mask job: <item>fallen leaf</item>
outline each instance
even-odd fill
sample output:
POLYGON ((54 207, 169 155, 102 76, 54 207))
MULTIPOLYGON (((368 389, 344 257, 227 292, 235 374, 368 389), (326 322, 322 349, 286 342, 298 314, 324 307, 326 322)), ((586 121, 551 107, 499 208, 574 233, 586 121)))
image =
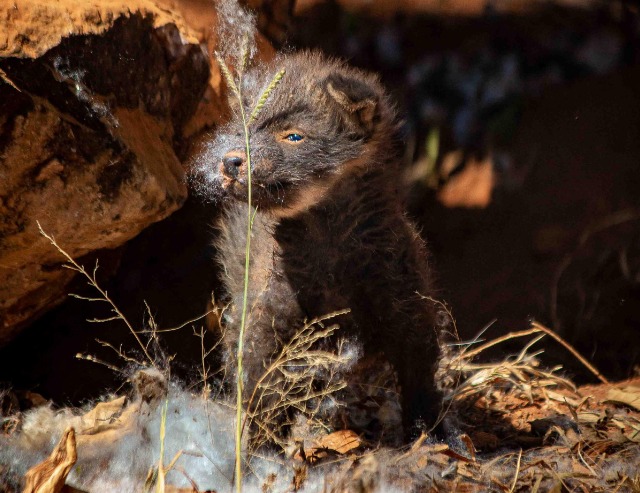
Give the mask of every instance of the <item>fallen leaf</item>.
POLYGON ((606 401, 620 403, 630 406, 637 410, 640 410, 640 388, 631 386, 627 387, 621 388, 611 388, 607 393, 606 401))
POLYGON ((93 409, 82 416, 82 429, 78 430, 78 434, 84 434, 88 435, 97 433, 118 427, 117 418, 121 415, 126 403, 126 397, 123 396, 108 402, 98 403, 93 409))
POLYGON ((428 445, 422 448, 423 453, 424 452, 433 454, 442 453, 446 452, 450 450, 449 446, 445 444, 431 444, 433 445, 428 445))
POLYGON ((310 450, 321 449, 330 450, 341 454, 345 454, 354 449, 359 447, 362 443, 360 438, 353 430, 341 430, 324 436, 317 441, 315 446, 310 450))
POLYGON ((474 463, 476 461, 476 457, 475 452, 476 452, 474 444, 471 438, 465 433, 464 433, 459 436, 460 439, 464 444, 467 449, 467 451, 469 455, 474 463))
POLYGON ((77 459, 75 432, 73 428, 67 428, 58 444, 49 457, 44 461, 28 470, 25 476, 25 485, 24 493, 60 493, 63 489, 66 478, 77 459))
POLYGON ((598 411, 584 411, 578 413, 579 421, 582 424, 596 424, 602 417, 603 413, 598 411))
POLYGON ((353 430, 341 430, 323 436, 315 442, 313 446, 308 449, 301 449, 299 454, 303 459, 312 464, 330 455, 335 454, 343 455, 361 446, 362 442, 359 436, 353 430))
POLYGON ((419 453, 423 457, 427 457, 429 461, 419 461, 425 465, 429 462, 435 463, 442 467, 449 463, 449 457, 448 452, 450 452, 449 446, 445 444, 434 444, 421 447, 419 450, 413 452, 413 454, 419 453))
POLYGON ((470 458, 460 454, 455 451, 451 449, 449 449, 444 451, 441 453, 451 458, 458 460, 462 462, 471 462, 476 459, 471 459, 470 458))
POLYGON ((572 465, 573 471, 571 472, 577 476, 584 477, 597 477, 597 473, 596 475, 593 470, 589 469, 583 465, 579 463, 575 463, 572 465))

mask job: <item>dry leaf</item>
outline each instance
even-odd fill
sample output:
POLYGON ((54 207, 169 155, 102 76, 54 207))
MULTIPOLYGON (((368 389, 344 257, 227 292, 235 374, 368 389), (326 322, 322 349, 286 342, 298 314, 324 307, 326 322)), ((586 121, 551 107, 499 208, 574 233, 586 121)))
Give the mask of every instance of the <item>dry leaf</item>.
POLYGON ((459 436, 459 438, 464 444, 467 449, 467 451, 469 455, 474 463, 476 461, 476 457, 475 452, 476 452, 474 444, 471 438, 465 433, 464 433, 459 436))
POLYGON ((419 469, 426 466, 430 462, 438 464, 441 468, 449 463, 449 458, 447 454, 450 450, 449 446, 445 444, 430 444, 404 454, 397 460, 398 462, 402 459, 412 455, 420 454, 416 464, 419 469))
POLYGON ((594 471, 581 464, 576 462, 572 465, 573 469, 572 473, 576 475, 576 476, 587 477, 594 477, 598 476, 594 473, 594 471))
POLYGON ((82 416, 82 429, 78 430, 78 433, 87 435, 99 433, 119 426, 117 421, 125 407, 126 399, 124 396, 108 402, 98 403, 93 409, 82 416))
POLYGON ((25 476, 25 485, 24 493, 60 493, 64 485, 66 478, 77 459, 75 433, 73 428, 67 428, 58 444, 49 457, 44 461, 28 470, 25 476))
POLYGON ((603 415, 603 413, 599 411, 584 411, 578 413, 579 421, 582 424, 592 424, 594 425, 600 421, 603 415))
POLYGON ((322 448, 335 451, 340 454, 345 454, 361 445, 361 439, 353 430, 342 430, 323 436, 317 443, 317 448, 322 448))
POLYGON ((362 442, 359 436, 353 430, 342 430, 326 435, 317 440, 314 446, 309 449, 304 451, 308 461, 312 463, 327 456, 331 453, 335 453, 343 455, 361 446, 362 442))
POLYGON ((562 482, 558 481, 548 490, 549 492, 550 493, 561 493, 562 491, 562 482))
POLYGON ((479 472, 477 463, 470 463, 460 462, 456 465, 458 466, 457 472, 459 476, 464 477, 468 479, 475 479, 479 476, 479 472))
POLYGON ((470 458, 460 454, 452 449, 448 448, 447 450, 443 451, 442 450, 442 454, 462 462, 470 462, 476 459, 470 459, 470 458))
POLYGON ((640 443, 640 427, 637 427, 630 425, 630 431, 625 434, 626 438, 630 441, 638 443, 640 443))
POLYGON ((606 401, 621 403, 630 406, 637 410, 640 410, 640 388, 631 386, 621 388, 611 388, 607 393, 606 401))
POLYGON ((106 403, 99 404, 92 410, 81 417, 82 429, 78 431, 77 438, 78 448, 82 450, 84 446, 110 447, 136 428, 137 417, 139 413, 139 405, 135 403, 124 406, 125 401, 123 397, 106 403))

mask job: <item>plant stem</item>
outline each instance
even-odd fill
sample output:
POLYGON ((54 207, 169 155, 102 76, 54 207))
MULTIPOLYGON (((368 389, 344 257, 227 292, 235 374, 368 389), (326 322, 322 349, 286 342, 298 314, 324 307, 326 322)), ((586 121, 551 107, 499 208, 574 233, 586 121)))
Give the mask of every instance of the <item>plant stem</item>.
POLYGON ((161 412, 160 433, 160 455, 158 463, 157 479, 156 486, 156 493, 165 493, 165 476, 166 472, 163 464, 164 458, 165 439, 166 429, 166 421, 168 405, 168 398, 166 398, 161 412))
POLYGON ((236 493, 242 493, 242 465, 241 454, 242 434, 243 372, 243 355, 244 337, 248 300, 249 273, 250 259, 250 246, 253 217, 252 210, 251 164, 249 131, 244 106, 242 102, 241 91, 241 80, 238 86, 238 98, 240 105, 240 109, 245 137, 245 147, 247 166, 247 206, 248 204, 247 230, 245 250, 244 289, 243 293, 242 311, 240 329, 238 338, 237 361, 237 386, 236 409, 236 452, 235 477, 236 493))
MULTIPOLYGON (((103 290, 99 285, 96 279, 96 273, 98 266, 97 261, 92 275, 85 270, 84 266, 79 264, 64 250, 58 244, 53 236, 47 234, 43 229, 39 221, 36 221, 40 234, 48 240, 66 259, 69 265, 62 265, 83 275, 88 281, 90 286, 97 290, 102 298, 96 298, 95 301, 106 301, 111 307, 116 316, 107 320, 122 320, 136 340, 152 367, 155 367, 154 360, 149 353, 146 346, 144 345, 137 332, 117 306, 108 295, 107 291, 103 290)), ((90 299, 85 297, 74 296, 83 299, 90 299)), ((92 297, 90 300, 94 300, 92 297)))

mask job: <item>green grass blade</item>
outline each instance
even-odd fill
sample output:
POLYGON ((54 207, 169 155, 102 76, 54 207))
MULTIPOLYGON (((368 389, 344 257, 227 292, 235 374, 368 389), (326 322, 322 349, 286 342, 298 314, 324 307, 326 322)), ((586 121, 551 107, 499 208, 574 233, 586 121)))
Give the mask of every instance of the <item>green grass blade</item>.
POLYGON ((250 124, 256 119, 263 107, 267 101, 271 93, 277 86, 283 77, 285 73, 284 68, 277 73, 261 96, 257 104, 254 108, 249 118, 248 123, 250 124))
POLYGON ((214 52, 214 55, 220 67, 228 86, 232 91, 239 101, 241 101, 239 90, 237 85, 229 68, 218 52, 214 52))

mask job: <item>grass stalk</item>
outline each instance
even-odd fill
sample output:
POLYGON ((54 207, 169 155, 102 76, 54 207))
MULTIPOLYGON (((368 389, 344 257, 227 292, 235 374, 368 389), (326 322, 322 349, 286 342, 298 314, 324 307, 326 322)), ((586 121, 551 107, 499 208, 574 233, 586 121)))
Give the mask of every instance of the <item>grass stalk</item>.
POLYGON ((100 301, 108 303, 111 307, 112 312, 114 316, 102 319, 92 319, 91 322, 107 322, 113 320, 121 320, 127 327, 133 336, 152 367, 155 367, 155 361, 151 356, 146 346, 142 341, 138 333, 113 301, 108 295, 107 291, 101 288, 97 281, 96 276, 98 265, 97 260, 92 274, 85 270, 84 266, 79 264, 58 244, 53 236, 46 233, 39 222, 40 221, 36 221, 40 234, 50 242, 67 261, 67 263, 62 266, 79 273, 87 279, 89 285, 93 287, 100 294, 100 298, 90 298, 78 295, 70 295, 76 298, 91 301, 100 301))
POLYGON ((248 301, 251 233, 252 227, 252 194, 251 171, 250 143, 248 126, 249 124, 244 107, 242 96, 242 74, 246 64, 247 51, 247 43, 243 42, 243 50, 238 81, 235 80, 228 66, 217 52, 215 56, 227 83, 228 88, 233 94, 237 100, 240 111, 243 127, 247 168, 247 204, 248 208, 247 229, 245 247, 245 263, 243 287, 243 299, 237 352, 236 405, 235 454, 235 472, 234 472, 236 492, 241 493, 242 489, 242 427, 243 381, 243 360, 244 338, 248 301))
POLYGON ((250 252, 252 225, 253 214, 252 213, 252 183, 251 176, 252 174, 248 123, 242 100, 241 80, 238 85, 237 94, 240 105, 240 109, 243 126, 245 141, 245 147, 247 166, 247 229, 245 247, 245 264, 242 309, 237 354, 237 380, 236 384, 237 388, 236 403, 236 434, 235 439, 236 443, 235 480, 236 489, 237 493, 242 493, 242 414, 243 392, 243 351, 248 301, 249 274, 250 264, 250 252))
POLYGON ((160 451, 158 463, 156 487, 156 493, 165 493, 165 476, 166 472, 164 466, 164 449, 165 445, 166 423, 168 404, 168 398, 164 403, 161 413, 160 432, 160 451))
POLYGON ((252 203, 252 170, 249 126, 259 114, 271 93, 279 83, 284 74, 284 70, 279 71, 270 83, 257 102, 251 113, 247 116, 242 97, 242 77, 247 64, 249 55, 248 40, 244 39, 242 48, 242 52, 238 69, 238 81, 235 80, 229 68, 220 55, 216 52, 215 56, 220 66, 229 88, 237 100, 243 126, 247 171, 247 226, 245 248, 245 262, 243 286, 243 296, 237 353, 236 404, 235 455, 235 485, 237 493, 242 493, 242 444, 243 422, 242 418, 243 400, 243 381, 244 377, 243 368, 244 337, 247 319, 248 296, 250 264, 251 233, 256 210, 252 203))

